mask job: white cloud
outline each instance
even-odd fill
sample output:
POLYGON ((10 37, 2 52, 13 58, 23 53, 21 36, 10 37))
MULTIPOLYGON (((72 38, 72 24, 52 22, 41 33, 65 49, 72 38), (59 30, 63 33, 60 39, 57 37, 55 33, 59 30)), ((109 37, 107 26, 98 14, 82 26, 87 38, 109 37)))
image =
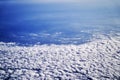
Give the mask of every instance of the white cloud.
POLYGON ((33 80, 34 79, 38 80, 49 79, 49 80, 62 79, 62 80, 69 79, 73 80, 78 79, 82 80, 83 79, 87 80, 91 78, 94 80, 103 79, 119 79, 119 74, 120 70, 119 69, 120 45, 120 41, 115 40, 117 39, 112 38, 111 40, 107 39, 103 40, 98 40, 88 43, 80 45, 37 45, 31 46, 25 47, 27 46, 22 46, 12 45, 12 43, 9 44, 9 43, 0 42, 0 79, 4 79, 2 80, 9 78, 15 80, 13 79, 18 79, 22 80, 29 79, 33 80), (9 74, 11 75, 6 75, 9 74))

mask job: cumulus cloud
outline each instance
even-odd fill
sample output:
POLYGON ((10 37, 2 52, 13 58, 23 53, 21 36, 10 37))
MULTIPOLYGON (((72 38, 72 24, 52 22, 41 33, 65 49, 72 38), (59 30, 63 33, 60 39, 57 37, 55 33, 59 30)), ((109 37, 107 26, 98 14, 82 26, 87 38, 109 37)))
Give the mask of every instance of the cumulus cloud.
POLYGON ((110 79, 108 80, 114 79, 119 80, 120 78, 119 74, 120 72, 119 68, 120 54, 120 41, 117 40, 113 38, 114 39, 109 40, 109 39, 102 40, 98 40, 88 43, 80 45, 41 45, 27 46, 29 47, 23 46, 18 46, 13 43, 8 43, 0 42, 0 79, 4 79, 2 80, 9 79, 15 80, 18 79, 23 80, 28 79, 33 80, 31 79, 41 80, 45 79, 54 80, 58 79, 62 80, 69 79, 76 80, 74 79, 85 80, 97 80, 110 79))

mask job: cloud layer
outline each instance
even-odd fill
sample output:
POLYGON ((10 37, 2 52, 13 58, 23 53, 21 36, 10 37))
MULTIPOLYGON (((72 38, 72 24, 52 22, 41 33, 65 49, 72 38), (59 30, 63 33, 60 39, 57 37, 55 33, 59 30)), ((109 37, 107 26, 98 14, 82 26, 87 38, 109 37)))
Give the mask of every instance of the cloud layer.
POLYGON ((73 80, 77 79, 82 80, 96 80, 111 79, 109 80, 116 79, 116 80, 120 79, 120 72, 119 67, 120 67, 119 63, 120 59, 120 41, 117 40, 113 38, 110 41, 109 39, 103 40, 97 40, 93 42, 88 43, 81 45, 49 45, 51 46, 45 45, 37 45, 25 47, 26 46, 18 46, 14 43, 7 43, 1 42, 0 45, 0 79, 4 79, 2 80, 9 79, 15 80, 17 79, 24 80, 28 79, 33 80, 33 79, 37 80, 41 80, 45 79, 54 80, 60 79, 61 80, 66 80, 70 79, 73 80))

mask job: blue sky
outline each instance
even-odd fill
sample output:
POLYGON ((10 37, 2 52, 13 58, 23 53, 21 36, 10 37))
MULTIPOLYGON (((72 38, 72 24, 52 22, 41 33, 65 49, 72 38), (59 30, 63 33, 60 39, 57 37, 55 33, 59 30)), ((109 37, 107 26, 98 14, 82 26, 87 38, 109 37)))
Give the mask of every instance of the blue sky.
POLYGON ((102 5, 100 4, 104 5, 108 5, 111 6, 115 4, 120 5, 120 0, 2 0, 4 1, 0 1, 0 2, 4 2, 15 3, 78 3, 82 5, 102 5))
POLYGON ((113 7, 111 8, 116 7, 120 7, 120 0, 2 0, 4 1, 0 1, 0 3, 8 3, 21 4, 35 4, 48 3, 55 3, 59 4, 63 3, 68 4, 68 3, 73 4, 79 4, 80 6, 87 7, 113 7))

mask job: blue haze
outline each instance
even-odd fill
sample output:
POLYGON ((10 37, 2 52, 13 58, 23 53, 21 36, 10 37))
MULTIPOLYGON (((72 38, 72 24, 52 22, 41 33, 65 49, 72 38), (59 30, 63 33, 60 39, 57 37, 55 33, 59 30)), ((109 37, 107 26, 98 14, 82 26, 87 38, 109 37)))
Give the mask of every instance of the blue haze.
POLYGON ((119 7, 88 7, 82 6, 78 4, 56 4, 52 3, 38 4, 10 4, 2 3, 4 4, 0 4, 0 41, 7 42, 13 42, 25 44, 33 44, 37 43, 44 44, 78 44, 85 43, 90 41, 94 34, 99 33, 104 34, 104 35, 108 34, 112 31, 113 32, 119 32, 120 27, 119 26, 120 16, 119 7))

